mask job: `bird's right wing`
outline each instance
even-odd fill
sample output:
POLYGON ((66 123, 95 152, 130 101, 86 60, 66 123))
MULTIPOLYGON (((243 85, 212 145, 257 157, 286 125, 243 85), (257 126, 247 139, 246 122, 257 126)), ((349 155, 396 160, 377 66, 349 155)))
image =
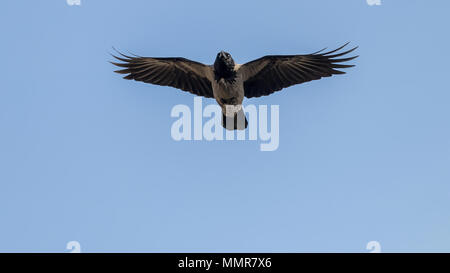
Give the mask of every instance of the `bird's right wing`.
POLYGON ((133 57, 119 53, 121 57, 112 55, 122 63, 111 62, 115 65, 125 69, 114 71, 121 74, 126 74, 125 79, 140 81, 147 83, 165 86, 171 86, 201 96, 209 98, 213 98, 213 93, 211 81, 212 75, 212 68, 204 64, 179 57, 175 58, 163 58, 141 57, 137 56, 133 57))

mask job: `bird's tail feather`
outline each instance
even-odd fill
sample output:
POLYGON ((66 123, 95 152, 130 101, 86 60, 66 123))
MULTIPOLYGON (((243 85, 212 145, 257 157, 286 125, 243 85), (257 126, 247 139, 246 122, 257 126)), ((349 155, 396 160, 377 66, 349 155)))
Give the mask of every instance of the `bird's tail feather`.
POLYGON ((235 113, 231 116, 226 116, 223 112, 222 115, 222 125, 225 129, 230 130, 245 130, 247 127, 249 125, 244 112, 241 108, 239 111, 235 113))

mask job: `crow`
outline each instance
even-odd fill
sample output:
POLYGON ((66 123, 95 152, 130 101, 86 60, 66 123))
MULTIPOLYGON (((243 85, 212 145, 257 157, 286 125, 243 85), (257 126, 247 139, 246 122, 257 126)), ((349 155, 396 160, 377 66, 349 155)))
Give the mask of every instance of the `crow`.
POLYGON ((339 53, 348 43, 346 44, 334 50, 322 53, 325 49, 307 55, 268 55, 241 65, 236 63, 228 52, 220 51, 217 55, 213 65, 207 65, 181 57, 153 57, 127 56, 117 51, 120 56, 111 55, 121 62, 110 62, 123 69, 114 72, 125 74, 124 79, 140 81, 157 85, 174 87, 190 93, 208 98, 214 98, 221 107, 222 111, 222 126, 228 130, 243 130, 247 127, 248 123, 242 108, 243 97, 249 98, 266 96, 287 87, 338 74, 346 73, 337 69, 353 67, 355 65, 341 64, 359 57, 357 56, 339 58, 357 49, 355 48, 339 53))

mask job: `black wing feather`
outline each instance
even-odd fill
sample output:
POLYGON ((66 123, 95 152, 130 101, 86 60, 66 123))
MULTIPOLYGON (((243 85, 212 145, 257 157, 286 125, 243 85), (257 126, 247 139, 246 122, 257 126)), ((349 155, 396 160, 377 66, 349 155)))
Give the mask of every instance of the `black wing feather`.
POLYGON ((124 79, 140 81, 147 83, 174 87, 191 93, 209 98, 213 97, 212 85, 207 75, 209 67, 201 63, 179 57, 173 58, 160 58, 142 57, 138 56, 134 57, 128 56, 118 52, 121 56, 111 55, 123 63, 110 62, 113 64, 124 69, 115 71, 116 73, 125 74, 124 79))
POLYGON ((337 69, 353 67, 354 65, 339 64, 355 59, 359 56, 355 56, 346 58, 338 58, 354 51, 357 47, 344 52, 336 53, 345 47, 348 43, 336 49, 325 53, 321 53, 323 50, 307 55, 272 55, 263 57, 245 64, 241 68, 247 73, 248 77, 244 82, 244 89, 246 98, 265 96, 273 93, 287 87, 297 84, 319 79, 323 77, 329 77, 335 74, 344 74, 346 73, 337 69))

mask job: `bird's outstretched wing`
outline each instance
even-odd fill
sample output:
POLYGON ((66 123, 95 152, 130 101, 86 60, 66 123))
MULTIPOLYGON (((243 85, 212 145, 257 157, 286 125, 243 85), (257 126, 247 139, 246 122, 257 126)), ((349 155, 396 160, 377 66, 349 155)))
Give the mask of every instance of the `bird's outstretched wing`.
POLYGON ((238 69, 243 73, 245 97, 247 98, 265 96, 290 86, 330 76, 334 74, 344 74, 346 73, 336 69, 343 68, 347 68, 355 65, 345 65, 340 63, 352 60, 358 56, 346 58, 337 58, 352 52, 356 47, 344 52, 336 53, 347 45, 348 43, 335 50, 324 53, 321 53, 323 50, 307 55, 269 55, 247 63, 243 65, 238 69))
POLYGON ((212 69, 208 66, 198 62, 179 57, 173 58, 156 58, 135 56, 135 57, 125 55, 120 53, 121 57, 112 55, 117 59, 123 63, 110 62, 125 69, 114 71, 121 74, 125 74, 124 79, 135 80, 158 85, 174 87, 197 95, 209 98, 213 97, 213 92, 210 77, 212 73, 212 69))

